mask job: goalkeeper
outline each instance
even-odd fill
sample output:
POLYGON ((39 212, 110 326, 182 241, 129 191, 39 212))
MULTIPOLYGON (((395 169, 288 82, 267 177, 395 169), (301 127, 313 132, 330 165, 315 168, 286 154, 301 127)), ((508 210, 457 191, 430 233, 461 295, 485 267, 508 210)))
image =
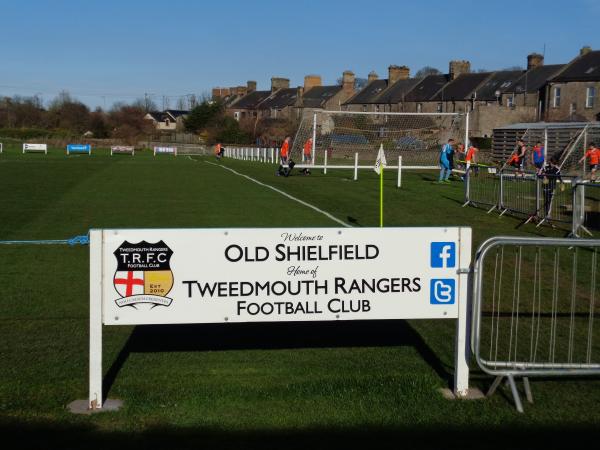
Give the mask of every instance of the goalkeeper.
POLYGON ((449 139, 447 143, 442 147, 440 154, 439 162, 440 166, 440 173, 438 183, 450 183, 449 178, 452 170, 451 165, 451 161, 454 151, 453 147, 454 141, 453 139, 449 139))

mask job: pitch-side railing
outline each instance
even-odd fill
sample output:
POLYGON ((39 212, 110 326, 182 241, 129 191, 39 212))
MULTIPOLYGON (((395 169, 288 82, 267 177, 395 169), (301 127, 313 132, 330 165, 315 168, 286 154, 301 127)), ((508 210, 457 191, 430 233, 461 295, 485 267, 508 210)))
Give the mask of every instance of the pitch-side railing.
POLYGON ((483 243, 476 253, 473 282, 472 347, 478 366, 486 373, 496 377, 487 394, 492 395, 505 376, 511 389, 517 410, 522 412, 523 408, 515 379, 522 377, 528 402, 533 402, 529 381, 530 377, 544 376, 559 377, 577 375, 600 375, 600 325, 594 323, 600 311, 599 261, 600 239, 591 240, 560 238, 532 238, 494 237, 483 243))

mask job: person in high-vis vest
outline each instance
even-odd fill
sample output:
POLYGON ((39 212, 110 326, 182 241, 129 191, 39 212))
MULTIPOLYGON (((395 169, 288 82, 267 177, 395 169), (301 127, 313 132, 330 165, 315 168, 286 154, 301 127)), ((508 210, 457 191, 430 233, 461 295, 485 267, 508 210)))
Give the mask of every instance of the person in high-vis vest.
POLYGON ((466 168, 465 172, 468 177, 472 169, 474 174, 478 174, 478 168, 476 158, 477 160, 477 153, 479 150, 476 146, 470 145, 466 152, 465 156, 466 168), (472 164, 474 166, 471 168, 472 164))
MULTIPOLYGON (((312 138, 308 138, 304 145, 303 150, 303 162, 308 164, 312 164, 312 154, 313 142, 312 138)), ((307 168, 303 168, 302 170, 302 174, 305 175, 310 175, 311 173, 309 169, 307 168)))
POLYGON ((587 158, 589 159, 589 163, 591 172, 590 180, 595 183, 596 179, 596 173, 600 166, 600 149, 596 147, 596 145, 592 142, 582 158, 578 161, 581 163, 587 158))
POLYGON ((303 162, 307 163, 312 161, 312 150, 313 142, 312 138, 308 138, 304 145, 303 152, 303 162))
POLYGON ((289 146, 290 138, 291 137, 287 136, 284 141, 281 148, 280 152, 281 162, 282 165, 286 165, 288 163, 289 155, 289 146))

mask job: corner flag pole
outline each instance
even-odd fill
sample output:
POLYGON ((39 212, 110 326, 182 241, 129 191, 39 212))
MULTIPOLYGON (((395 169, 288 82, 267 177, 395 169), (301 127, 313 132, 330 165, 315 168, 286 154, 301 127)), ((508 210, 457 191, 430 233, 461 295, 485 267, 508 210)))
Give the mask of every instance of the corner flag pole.
POLYGON ((382 164, 380 167, 380 227, 383 227, 383 171, 384 169, 382 164))
POLYGON ((380 144, 380 146, 374 168, 375 172, 379 175, 380 179, 380 227, 383 227, 383 174, 384 166, 387 164, 384 151, 383 144, 380 144))

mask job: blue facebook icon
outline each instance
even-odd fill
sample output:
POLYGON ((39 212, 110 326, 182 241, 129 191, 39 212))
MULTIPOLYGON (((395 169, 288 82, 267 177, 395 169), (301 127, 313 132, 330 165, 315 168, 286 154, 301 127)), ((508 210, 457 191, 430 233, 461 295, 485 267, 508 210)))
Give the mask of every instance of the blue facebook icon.
POLYGON ((452 268, 456 266, 456 244, 453 242, 432 242, 431 245, 431 260, 430 258, 432 268, 452 268))
POLYGON ((430 284, 430 304, 443 304, 447 305, 455 303, 455 279, 431 279, 430 284))

